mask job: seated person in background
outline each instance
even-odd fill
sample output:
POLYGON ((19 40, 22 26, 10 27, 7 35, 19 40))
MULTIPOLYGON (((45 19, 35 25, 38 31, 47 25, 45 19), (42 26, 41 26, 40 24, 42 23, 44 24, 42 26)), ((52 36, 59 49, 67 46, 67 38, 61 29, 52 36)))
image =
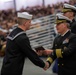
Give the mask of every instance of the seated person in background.
POLYGON ((0 56, 4 56, 5 54, 6 42, 6 36, 5 38, 4 33, 2 29, 0 29, 0 56))

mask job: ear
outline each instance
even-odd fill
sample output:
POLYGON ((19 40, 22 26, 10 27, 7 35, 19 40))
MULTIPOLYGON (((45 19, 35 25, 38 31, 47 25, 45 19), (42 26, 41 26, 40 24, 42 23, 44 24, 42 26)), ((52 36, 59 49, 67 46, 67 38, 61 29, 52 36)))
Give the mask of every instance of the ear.
POLYGON ((26 22, 24 22, 23 25, 24 27, 26 24, 26 22))

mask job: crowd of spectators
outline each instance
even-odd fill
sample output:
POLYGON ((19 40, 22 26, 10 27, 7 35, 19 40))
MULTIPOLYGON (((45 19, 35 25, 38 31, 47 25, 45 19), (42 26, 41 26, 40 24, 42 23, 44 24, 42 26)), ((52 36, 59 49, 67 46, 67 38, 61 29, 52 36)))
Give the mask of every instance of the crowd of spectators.
MULTIPOLYGON (((15 9, 1 10, 0 11, 0 36, 4 36, 6 39, 7 34, 8 34, 10 29, 11 29, 13 25, 17 24, 17 17, 16 13, 19 12, 25 12, 26 11, 30 13, 31 14, 33 14, 33 19, 39 18, 44 16, 51 15, 58 12, 61 12, 62 8, 64 3, 65 3, 67 2, 62 3, 63 2, 51 5, 46 6, 48 7, 42 6, 37 6, 29 7, 29 5, 26 9, 22 8, 21 9, 20 11, 16 11, 15 9)), ((68 3, 72 5, 76 5, 76 0, 70 0, 68 3)), ((1 46, 1 42, 0 44, 1 46)), ((2 40, 2 39, 1 38, 1 40, 2 40)))

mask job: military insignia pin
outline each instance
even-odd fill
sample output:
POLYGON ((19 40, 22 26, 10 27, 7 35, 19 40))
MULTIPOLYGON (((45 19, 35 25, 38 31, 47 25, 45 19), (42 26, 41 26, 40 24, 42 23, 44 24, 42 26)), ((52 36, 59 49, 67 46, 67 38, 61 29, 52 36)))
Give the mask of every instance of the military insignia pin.
POLYGON ((63 44, 70 42, 69 41, 69 39, 67 37, 63 42, 63 44))

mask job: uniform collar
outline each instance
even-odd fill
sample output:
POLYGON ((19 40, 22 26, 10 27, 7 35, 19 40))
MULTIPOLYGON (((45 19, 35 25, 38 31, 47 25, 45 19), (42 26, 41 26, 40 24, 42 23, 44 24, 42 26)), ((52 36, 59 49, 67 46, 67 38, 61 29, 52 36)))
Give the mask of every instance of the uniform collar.
POLYGON ((70 31, 70 30, 69 29, 62 35, 60 36, 66 36, 64 35, 70 31))

